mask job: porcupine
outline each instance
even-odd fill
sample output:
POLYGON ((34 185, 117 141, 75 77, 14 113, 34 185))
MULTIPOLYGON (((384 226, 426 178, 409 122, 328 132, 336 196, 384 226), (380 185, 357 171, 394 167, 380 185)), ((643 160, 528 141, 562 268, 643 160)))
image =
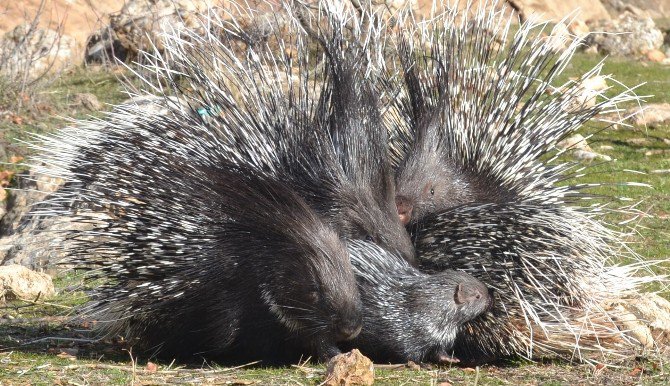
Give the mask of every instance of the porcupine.
MULTIPOLYGON (((156 350, 161 356, 187 358, 200 354, 228 359, 249 358, 273 360, 295 360, 303 353, 325 359, 337 353, 336 341, 356 336, 361 325, 361 306, 346 248, 335 231, 321 220, 292 188, 248 168, 220 159, 217 167, 208 167, 180 154, 164 154, 164 150, 176 145, 156 133, 150 146, 146 143, 126 142, 126 157, 110 167, 115 172, 107 175, 105 188, 124 187, 120 189, 76 190, 82 199, 96 204, 78 206, 78 221, 93 221, 93 228, 72 235, 67 263, 88 270, 96 278, 108 280, 92 294, 92 302, 83 311, 84 317, 93 318, 109 334, 120 334, 138 347, 156 350), (295 357, 286 357, 285 346, 290 340, 298 347, 295 357), (114 211, 100 219, 99 204, 114 211)), ((171 125, 154 116, 137 124, 149 131, 162 130, 171 125)), ((200 140, 196 132, 175 128, 178 132, 194 141, 200 140)), ((123 143, 123 132, 108 132, 107 139, 123 143)))
POLYGON ((434 274, 424 274, 399 257, 372 244, 354 240, 348 242, 347 246, 357 279, 363 305, 363 329, 356 339, 340 344, 346 348, 358 348, 376 362, 404 363, 408 361, 442 363, 458 362, 458 358, 452 357, 452 349, 463 325, 479 317, 492 307, 492 292, 480 281, 465 273, 449 270, 434 274))
MULTIPOLYGON (((292 76, 291 64, 260 50, 248 54, 249 61, 243 62, 223 43, 222 34, 199 36, 185 31, 195 45, 186 44, 181 35, 168 37, 166 44, 172 49, 171 69, 160 67, 163 59, 157 54, 152 56, 155 74, 173 86, 189 107, 198 104, 219 108, 225 113, 205 119, 182 106, 166 103, 167 114, 151 115, 131 106, 119 110, 106 120, 91 121, 60 131, 39 145, 44 152, 40 158, 48 163, 45 171, 67 178, 71 184, 52 196, 45 213, 73 215, 81 222, 93 222, 93 229, 71 233, 67 263, 90 270, 91 276, 113 281, 97 291, 85 314, 98 318, 112 332, 120 332, 144 345, 161 345, 164 355, 184 355, 206 351, 217 354, 240 341, 253 354, 263 350, 243 339, 217 328, 223 338, 207 332, 198 335, 198 327, 211 327, 212 321, 200 320, 198 312, 184 319, 181 311, 217 311, 216 298, 198 303, 202 299, 215 289, 200 282, 222 284, 226 278, 206 277, 241 270, 246 257, 262 276, 252 279, 246 286, 268 286, 273 298, 299 301, 313 292, 323 296, 339 293, 345 304, 317 304, 316 316, 301 317, 302 307, 284 308, 284 316, 275 314, 276 323, 306 342, 321 359, 333 354, 332 340, 356 335, 350 326, 327 328, 333 317, 350 310, 352 301, 347 279, 351 271, 342 260, 331 234, 319 234, 320 225, 310 218, 299 220, 302 196, 315 203, 313 191, 298 191, 309 180, 319 195, 336 194, 332 201, 351 202, 346 190, 359 187, 345 178, 326 130, 306 130, 312 124, 320 124, 321 112, 328 108, 326 90, 317 109, 309 100, 309 69, 299 68, 299 81, 285 92, 279 72, 292 76), (281 182, 296 194, 274 202, 270 196, 262 196, 264 186, 256 179, 260 193, 247 189, 246 208, 240 200, 244 199, 220 182, 236 177, 220 170, 227 163, 240 169, 242 174, 258 173, 258 177, 281 182), (188 54, 215 55, 214 65, 230 65, 213 80, 214 68, 199 68, 188 54), (320 292, 302 291, 303 287, 288 279, 301 277, 305 282, 320 281, 320 292), (262 213, 252 211, 263 200, 279 209, 262 213), (310 268, 324 262, 330 260, 340 273, 310 268), (97 134, 77 145, 77 133, 84 128, 97 134), (280 241, 262 238, 263 225, 276 232, 280 241), (287 294, 281 297, 276 278, 286 278, 287 294), (300 141, 312 141, 322 146, 318 150, 308 149, 300 141), (194 91, 191 93, 178 87, 185 77, 194 91), (257 77, 267 82, 262 86, 244 83, 257 77), (185 326, 183 322, 196 323, 184 332, 169 325, 185 326), (224 206, 228 194, 238 199, 224 206), (302 322, 314 326, 303 334, 302 322), (266 261, 277 264, 270 273, 267 266, 266 261), (236 251, 240 256, 226 256, 225 251, 236 251), (181 80, 171 78, 172 71, 181 75, 181 80), (302 267, 293 267, 304 256, 302 267), (240 98, 232 91, 246 91, 240 98), (253 145, 262 144, 261 154, 253 145), (74 196, 79 204, 69 205, 74 196), (340 285, 340 291, 329 291, 340 285), (331 315, 324 311, 330 305, 331 315)), ((362 218, 372 212, 371 221, 377 226, 378 201, 368 203, 353 192, 362 218)), ((226 327, 234 332, 237 316, 224 317, 226 327)), ((260 307, 274 309, 263 290, 260 307)), ((305 67, 303 46, 295 42, 301 65, 305 67)), ((407 248, 393 248, 399 238, 389 238, 390 249, 407 253, 407 248)), ((323 212, 342 210, 336 203, 325 209, 317 206, 323 212)), ((360 237, 356 232, 337 228, 349 237, 360 237)), ((409 239, 398 222, 398 230, 409 246, 409 239)), ((392 208, 387 208, 390 219, 396 221, 392 208)), ((227 277, 245 281, 243 274, 227 277)), ((393 191, 384 196, 393 204, 393 191)), ((252 277, 251 267, 242 272, 252 277)))
POLYGON ((581 357, 583 351, 608 351, 604 340, 619 333, 601 307, 604 299, 626 294, 651 278, 634 277, 634 272, 646 265, 624 244, 622 235, 604 225, 596 216, 607 211, 607 206, 578 207, 576 201, 591 198, 585 189, 597 184, 567 185, 559 183, 583 172, 576 163, 559 163, 552 152, 557 142, 599 114, 621 112, 617 104, 638 99, 630 89, 607 99, 603 94, 593 106, 582 102, 583 81, 601 72, 602 63, 576 81, 566 83, 557 94, 553 86, 579 45, 579 39, 551 35, 568 47, 556 52, 556 40, 542 40, 539 35, 543 28, 530 22, 522 23, 510 42, 498 45, 491 37, 499 34, 505 42, 511 25, 504 12, 493 11, 497 3, 491 1, 468 17, 467 9, 460 15, 453 9, 419 25, 410 15, 402 22, 396 48, 401 63, 399 80, 391 85, 403 89, 399 98, 390 102, 396 114, 388 114, 390 127, 397 139, 392 148, 399 164, 396 174, 398 214, 412 234, 420 268, 432 272, 450 268, 466 271, 496 290, 494 312, 467 325, 454 347, 456 357, 474 360, 519 354, 528 357, 551 354, 581 357), (640 263, 617 267, 612 265, 619 258, 640 263))

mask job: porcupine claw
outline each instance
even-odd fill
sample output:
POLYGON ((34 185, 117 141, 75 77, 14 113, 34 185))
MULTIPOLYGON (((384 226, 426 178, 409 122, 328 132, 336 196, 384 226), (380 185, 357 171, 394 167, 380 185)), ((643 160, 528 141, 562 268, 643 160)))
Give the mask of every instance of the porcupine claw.
POLYGON ((459 359, 447 354, 438 354, 437 358, 437 362, 440 364, 452 364, 461 363, 460 359, 459 359))

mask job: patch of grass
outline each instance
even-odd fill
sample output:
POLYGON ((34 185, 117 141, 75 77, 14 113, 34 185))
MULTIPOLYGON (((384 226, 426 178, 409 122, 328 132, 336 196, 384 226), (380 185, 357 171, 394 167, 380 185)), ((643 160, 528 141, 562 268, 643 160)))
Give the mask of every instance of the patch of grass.
MULTIPOLYGON (((111 105, 119 103, 128 98, 119 81, 119 76, 124 73, 120 70, 94 67, 90 68, 78 67, 62 73, 60 77, 53 82, 39 94, 39 102, 34 104, 32 109, 18 115, 10 114, 0 117, 0 140, 7 144, 8 150, 5 158, 15 155, 26 156, 27 150, 21 141, 31 141, 31 134, 42 134, 52 131, 57 128, 68 125, 71 118, 84 119, 90 116, 101 116, 103 111, 109 110, 111 105), (80 93, 92 93, 103 105, 102 111, 90 111, 80 105, 74 104, 74 97, 80 93)), ((0 159, 0 162, 4 162, 8 159, 0 159)), ((0 105, 3 105, 2 99, 0 105)))

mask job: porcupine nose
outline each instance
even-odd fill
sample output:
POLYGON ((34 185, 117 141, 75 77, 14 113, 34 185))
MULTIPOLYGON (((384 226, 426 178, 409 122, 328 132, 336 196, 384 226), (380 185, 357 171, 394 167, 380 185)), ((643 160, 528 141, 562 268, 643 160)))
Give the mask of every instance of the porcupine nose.
POLYGON ((395 200, 398 214, 400 221, 404 225, 406 225, 410 222, 412 214, 413 206, 411 202, 407 197, 401 196, 396 196, 395 200))
POLYGON ((353 339, 361 332, 362 326, 362 316, 359 312, 355 317, 350 317, 340 318, 335 321, 335 333, 337 341, 345 341, 353 339))
POLYGON ((474 283, 462 282, 457 285, 454 296, 456 304, 472 303, 477 302, 486 302, 488 309, 492 303, 492 291, 483 284, 478 282, 474 283))

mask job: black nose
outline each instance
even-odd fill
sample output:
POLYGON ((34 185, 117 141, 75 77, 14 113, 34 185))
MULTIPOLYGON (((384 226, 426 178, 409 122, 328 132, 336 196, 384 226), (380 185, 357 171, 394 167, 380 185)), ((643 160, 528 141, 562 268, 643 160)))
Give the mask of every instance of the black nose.
POLYGON ((335 322, 335 333, 337 341, 345 341, 353 339, 358 336, 361 331, 362 327, 362 321, 357 318, 353 319, 341 320, 335 322))

